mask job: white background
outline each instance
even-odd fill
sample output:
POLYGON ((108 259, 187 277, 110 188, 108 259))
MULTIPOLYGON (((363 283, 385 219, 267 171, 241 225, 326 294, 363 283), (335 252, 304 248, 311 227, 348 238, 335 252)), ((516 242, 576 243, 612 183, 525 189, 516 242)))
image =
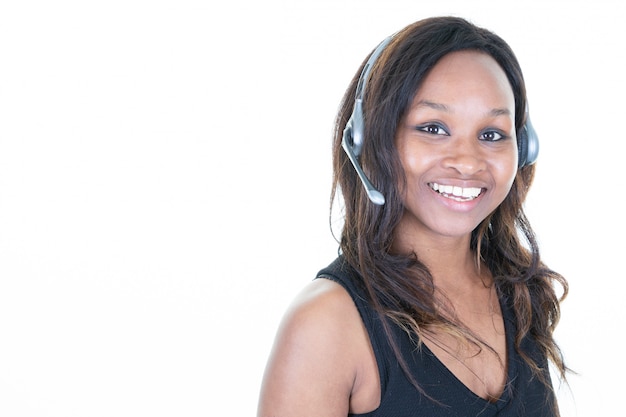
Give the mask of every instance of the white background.
POLYGON ((329 231, 330 147, 333 120, 340 98, 362 60, 381 39, 416 20, 438 14, 463 16, 502 35, 515 50, 525 72, 533 120, 541 139, 541 152, 527 210, 542 245, 544 260, 569 279, 571 290, 557 335, 569 365, 580 373, 570 377, 571 391, 560 389, 564 416, 623 416, 623 395, 624 267, 624 65, 625 13, 618 1, 372 1, 290 0, 209 2, 184 0, 42 1, 0 2, 0 416, 254 416, 262 373, 280 317, 291 300, 336 253, 336 244, 329 231))

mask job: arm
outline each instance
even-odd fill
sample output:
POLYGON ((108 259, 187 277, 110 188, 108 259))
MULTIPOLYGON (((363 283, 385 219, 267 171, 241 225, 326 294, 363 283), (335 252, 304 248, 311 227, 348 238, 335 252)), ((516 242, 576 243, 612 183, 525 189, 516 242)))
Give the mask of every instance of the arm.
POLYGON ((361 382, 365 380, 378 384, 377 371, 372 375, 371 369, 376 367, 370 343, 357 310, 351 298, 341 286, 329 280, 319 279, 312 282, 295 301, 286 314, 280 327, 266 368, 259 402, 258 417, 346 417, 353 406, 351 399, 362 397, 367 390, 361 390, 363 386, 372 386, 361 382), (363 371, 364 364, 370 364, 368 373, 363 371), (360 389, 363 393, 356 395, 360 389))

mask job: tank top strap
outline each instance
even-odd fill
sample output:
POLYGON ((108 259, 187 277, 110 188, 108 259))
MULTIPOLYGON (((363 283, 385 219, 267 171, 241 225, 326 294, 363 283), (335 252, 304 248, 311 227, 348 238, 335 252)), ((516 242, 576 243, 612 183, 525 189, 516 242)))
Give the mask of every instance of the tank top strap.
POLYGON ((358 272, 347 263, 341 255, 329 265, 318 272, 316 279, 323 278, 331 280, 343 286, 349 294, 354 302, 366 329, 374 352, 380 377, 381 389, 381 396, 384 396, 390 376, 389 370, 397 367, 390 367, 392 359, 394 355, 393 351, 387 340, 385 333, 381 330, 383 327, 381 321, 385 319, 372 307, 362 279, 358 272))

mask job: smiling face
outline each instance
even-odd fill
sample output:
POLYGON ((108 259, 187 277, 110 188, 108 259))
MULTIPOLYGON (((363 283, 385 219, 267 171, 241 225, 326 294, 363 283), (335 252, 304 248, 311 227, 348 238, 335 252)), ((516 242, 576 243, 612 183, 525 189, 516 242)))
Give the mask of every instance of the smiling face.
POLYGON ((396 144, 406 179, 406 186, 403 190, 404 215, 397 229, 401 245, 418 238, 464 237, 468 239, 471 233, 507 196, 517 172, 517 148, 515 128, 515 108, 513 91, 505 73, 493 58, 484 53, 473 51, 457 51, 444 56, 426 76, 405 116, 397 127, 396 144))

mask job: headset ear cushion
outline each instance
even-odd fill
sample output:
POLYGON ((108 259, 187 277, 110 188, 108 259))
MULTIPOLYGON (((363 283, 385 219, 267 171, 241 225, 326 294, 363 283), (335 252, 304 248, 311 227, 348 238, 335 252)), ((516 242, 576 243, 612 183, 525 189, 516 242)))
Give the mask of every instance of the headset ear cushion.
POLYGON ((527 120, 520 133, 518 140, 518 152, 519 150, 518 167, 521 168, 524 166, 534 164, 537 159, 539 151, 539 139, 529 117, 527 115, 527 120))
POLYGON ((353 133, 352 118, 350 118, 347 123, 343 131, 343 136, 342 138, 344 142, 348 145, 352 147, 353 145, 353 133))
POLYGON ((528 132, 527 127, 528 126, 524 125, 518 134, 517 140, 518 150, 518 168, 521 168, 527 164, 528 152, 528 132))

